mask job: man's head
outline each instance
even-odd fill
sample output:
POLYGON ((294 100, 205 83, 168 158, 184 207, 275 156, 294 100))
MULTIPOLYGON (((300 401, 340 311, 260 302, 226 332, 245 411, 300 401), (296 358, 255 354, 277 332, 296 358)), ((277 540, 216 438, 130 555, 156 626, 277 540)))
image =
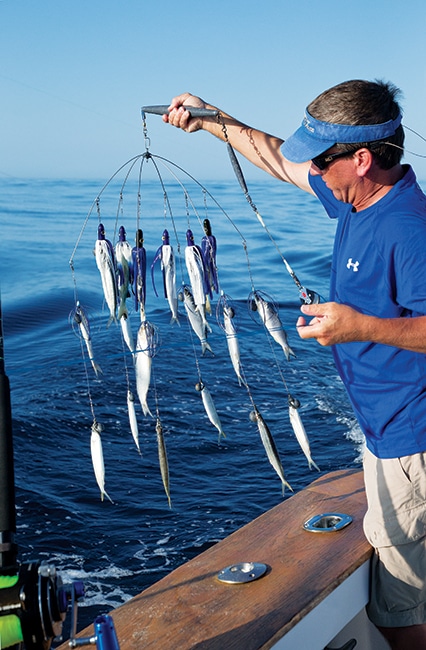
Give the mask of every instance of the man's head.
POLYGON ((333 148, 333 153, 350 154, 362 148, 368 148, 373 154, 378 166, 383 169, 389 169, 400 162, 403 153, 404 133, 401 123, 401 109, 397 101, 400 91, 390 83, 354 80, 341 83, 323 92, 308 105, 302 125, 282 146, 283 155, 292 162, 305 162, 317 157, 333 148))

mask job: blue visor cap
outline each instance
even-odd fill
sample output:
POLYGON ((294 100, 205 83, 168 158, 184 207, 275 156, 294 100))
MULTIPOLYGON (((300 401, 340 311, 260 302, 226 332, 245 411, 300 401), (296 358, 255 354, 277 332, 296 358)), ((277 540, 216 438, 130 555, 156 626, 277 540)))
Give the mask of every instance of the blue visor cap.
POLYGON ((346 144, 362 142, 373 142, 393 135, 403 119, 400 114, 396 119, 379 124, 361 125, 347 125, 321 121, 314 118, 306 111, 301 127, 282 144, 281 151, 284 157, 291 162, 298 163, 306 162, 323 153, 333 146, 338 143, 346 144))

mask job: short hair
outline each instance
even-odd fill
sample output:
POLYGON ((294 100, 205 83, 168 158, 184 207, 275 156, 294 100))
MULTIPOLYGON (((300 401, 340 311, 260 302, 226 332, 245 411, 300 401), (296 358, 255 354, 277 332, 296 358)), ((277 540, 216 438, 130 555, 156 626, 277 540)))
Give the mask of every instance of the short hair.
MULTIPOLYGON (((310 115, 319 120, 332 123, 354 125, 380 124, 398 117, 403 112, 397 100, 402 93, 393 83, 377 80, 373 82, 361 80, 350 80, 337 85, 325 91, 312 101, 307 108, 310 115)), ((389 169, 400 162, 403 154, 404 138, 404 131, 401 124, 392 136, 374 142, 346 143, 336 143, 339 151, 351 153, 361 148, 366 148, 371 150, 378 165, 383 169, 389 169)))

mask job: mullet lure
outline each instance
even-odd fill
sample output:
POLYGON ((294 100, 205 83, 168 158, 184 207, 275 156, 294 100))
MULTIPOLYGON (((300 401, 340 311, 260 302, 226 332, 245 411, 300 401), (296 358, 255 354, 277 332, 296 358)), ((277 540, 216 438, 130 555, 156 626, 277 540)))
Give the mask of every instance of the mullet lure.
POLYGON ((212 233, 210 221, 206 218, 203 222, 203 226, 205 234, 201 241, 201 248, 207 279, 206 277, 208 293, 211 299, 213 296, 212 292, 218 293, 219 289, 216 262, 216 257, 217 247, 216 238, 212 233))
POLYGON ((146 289, 146 252, 143 243, 144 245, 143 231, 138 228, 136 235, 136 244, 132 251, 133 281, 134 302, 136 312, 140 306, 141 319, 143 319, 145 311, 146 289))
POLYGON ((176 277, 175 258, 173 248, 170 243, 169 232, 165 229, 162 236, 163 243, 157 250, 155 254, 154 259, 151 265, 151 276, 153 288, 156 296, 158 297, 158 293, 155 286, 154 277, 154 268, 157 261, 160 259, 163 278, 163 282, 164 296, 168 301, 172 316, 171 323, 175 322, 179 324, 178 315, 178 302, 176 286, 176 277))
POLYGON ((104 226, 101 222, 98 226, 98 238, 95 244, 95 253, 96 263, 100 273, 105 300, 110 311, 110 315, 107 326, 116 321, 117 305, 118 300, 117 283, 116 274, 117 276, 117 269, 115 255, 113 247, 110 241, 106 239, 104 226))
POLYGON ((129 288, 132 265, 132 249, 129 243, 126 239, 126 232, 124 226, 120 226, 119 231, 119 240, 115 247, 115 254, 117 265, 117 280, 119 300, 118 318, 126 317, 127 319, 128 313, 126 303, 127 298, 130 297, 129 288))

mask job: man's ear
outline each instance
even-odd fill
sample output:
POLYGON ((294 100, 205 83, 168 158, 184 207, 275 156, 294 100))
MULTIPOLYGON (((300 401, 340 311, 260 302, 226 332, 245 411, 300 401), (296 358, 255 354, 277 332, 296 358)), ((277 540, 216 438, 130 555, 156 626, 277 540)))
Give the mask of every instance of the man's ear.
POLYGON ((372 153, 369 149, 365 148, 361 148, 354 153, 354 158, 356 165, 356 170, 359 176, 365 176, 371 168, 374 161, 374 158, 372 153))

